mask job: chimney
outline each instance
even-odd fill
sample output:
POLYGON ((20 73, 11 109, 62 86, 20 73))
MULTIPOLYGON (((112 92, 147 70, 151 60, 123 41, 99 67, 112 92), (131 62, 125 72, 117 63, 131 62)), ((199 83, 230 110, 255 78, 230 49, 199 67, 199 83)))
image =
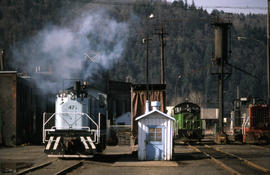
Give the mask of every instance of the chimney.
POLYGON ((148 113, 149 113, 149 102, 150 101, 146 100, 145 109, 145 114, 148 113))
POLYGON ((4 67, 4 49, 0 49, 0 71, 4 71, 5 70, 4 67))
POLYGON ((160 110, 158 109, 160 106, 160 102, 158 101, 153 101, 151 102, 152 110, 160 110))

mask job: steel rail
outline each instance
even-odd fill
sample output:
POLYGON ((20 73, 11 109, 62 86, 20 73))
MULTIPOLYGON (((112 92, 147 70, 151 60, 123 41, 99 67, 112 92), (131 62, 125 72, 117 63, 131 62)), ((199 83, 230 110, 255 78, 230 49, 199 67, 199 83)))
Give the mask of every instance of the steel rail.
POLYGON ((228 155, 236 158, 244 162, 244 163, 265 173, 270 173, 270 170, 261 166, 250 161, 246 159, 240 157, 234 154, 230 153, 229 153, 218 148, 207 145, 204 146, 210 148, 217 150, 215 151, 218 151, 228 155))
POLYGON ((265 150, 269 152, 270 152, 270 147, 266 147, 257 145, 249 145, 252 147, 265 150))
POLYGON ((212 156, 208 154, 207 153, 200 150, 196 147, 189 144, 188 143, 188 147, 189 147, 196 151, 196 152, 200 152, 204 154, 205 156, 209 158, 215 163, 230 173, 230 174, 235 175, 240 175, 242 174, 228 166, 222 162, 223 161, 218 160, 212 156))
POLYGON ((15 174, 17 175, 21 175, 26 174, 31 172, 42 168, 47 166, 51 164, 58 159, 54 159, 47 162, 43 163, 42 163, 38 165, 25 169, 20 171, 15 174))
POLYGON ((83 165, 84 160, 77 162, 68 167, 61 170, 54 174, 55 175, 62 175, 72 171, 83 165))
MULTIPOLYGON (((37 171, 37 170, 41 169, 50 165, 55 161, 59 159, 55 159, 50 161, 49 161, 36 166, 31 167, 27 169, 21 171, 15 174, 18 175, 22 175, 37 171)), ((52 174, 56 175, 60 175, 67 174, 67 173, 72 171, 83 165, 84 160, 81 160, 81 161, 74 163, 71 165, 69 165, 65 168, 55 173, 52 174)))

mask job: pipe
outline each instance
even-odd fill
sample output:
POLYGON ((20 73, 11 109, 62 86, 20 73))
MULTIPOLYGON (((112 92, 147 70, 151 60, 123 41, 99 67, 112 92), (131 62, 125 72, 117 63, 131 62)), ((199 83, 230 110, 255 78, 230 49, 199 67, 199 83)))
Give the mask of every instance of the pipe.
POLYGON ((5 70, 4 65, 4 49, 0 49, 0 70, 3 71, 5 70))
POLYGON ((148 113, 149 113, 149 102, 150 101, 146 100, 145 109, 145 114, 148 113))
POLYGON ((101 115, 102 114, 98 113, 98 135, 97 142, 99 145, 100 141, 100 123, 101 115))
POLYGON ((268 104, 270 104, 270 13, 269 15, 270 11, 270 0, 267 0, 267 90, 268 100, 268 104))
POLYGON ((150 103, 152 104, 151 105, 153 109, 154 110, 158 110, 158 109, 160 106, 160 102, 158 101, 154 101, 150 103))

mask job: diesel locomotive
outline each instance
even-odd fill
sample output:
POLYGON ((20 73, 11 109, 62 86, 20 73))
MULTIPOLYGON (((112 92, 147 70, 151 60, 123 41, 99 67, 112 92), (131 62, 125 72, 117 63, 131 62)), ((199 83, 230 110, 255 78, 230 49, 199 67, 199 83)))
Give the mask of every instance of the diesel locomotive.
POLYGON ((177 139, 181 139, 185 141, 201 140, 203 136, 202 133, 202 121, 200 115, 200 107, 196 104, 186 101, 186 102, 176 105, 173 109, 174 114, 173 114, 176 121, 175 123, 174 130, 174 138, 177 139))
POLYGON ((244 143, 256 143, 254 144, 263 143, 269 143, 270 141, 270 116, 269 105, 257 98, 253 98, 247 99, 243 98, 243 100, 239 99, 234 101, 234 110, 232 111, 232 115, 233 129, 234 139, 237 141, 241 141, 244 143))
POLYGON ((56 97, 55 106, 55 113, 50 115, 45 113, 43 117, 43 141, 45 145, 45 149, 44 152, 48 154, 48 157, 82 157, 84 158, 93 157, 96 153, 101 152, 106 148, 106 135, 107 105, 107 98, 106 94, 91 88, 86 83, 82 84, 80 81, 76 81, 73 88, 66 89, 59 92, 56 97))

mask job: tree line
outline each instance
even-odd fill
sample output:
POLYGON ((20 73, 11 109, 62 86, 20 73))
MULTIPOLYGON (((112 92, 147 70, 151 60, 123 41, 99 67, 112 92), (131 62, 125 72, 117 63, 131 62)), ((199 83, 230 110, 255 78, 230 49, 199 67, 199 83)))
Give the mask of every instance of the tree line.
MULTIPOLYGON (((213 26, 211 26, 211 17, 214 16, 224 15, 224 12, 215 10, 210 14, 205 10, 197 7, 194 4, 190 5, 185 1, 180 0, 170 3, 161 0, 153 1, 142 1, 138 0, 130 1, 109 1, 77 0, 75 4, 72 0, 61 1, 57 0, 23 0, 19 1, 13 0, 0 0, 0 48, 6 49, 6 64, 9 70, 21 69, 12 65, 12 60, 11 49, 16 43, 26 39, 34 35, 45 26, 49 24, 66 25, 70 19, 70 15, 76 15, 81 8, 89 10, 97 8, 105 8, 113 19, 129 24, 129 35, 125 45, 125 51, 119 60, 115 62, 108 72, 111 79, 119 81, 124 81, 128 80, 134 83, 145 83, 146 80, 145 75, 146 45, 141 42, 148 32, 150 37, 149 46, 149 77, 150 83, 160 83, 160 40, 156 33, 160 31, 162 25, 167 33, 165 39, 165 79, 167 87, 167 101, 168 105, 175 105, 181 102, 187 97, 192 101, 206 107, 216 107, 218 99, 217 94, 217 77, 211 74, 213 71, 212 60, 214 56, 214 35, 213 26), (150 14, 154 14, 155 18, 151 19, 147 18, 150 14)), ((247 71, 260 79, 256 79, 228 66, 225 70, 232 74, 226 78, 225 85, 225 106, 228 111, 231 107, 232 101, 236 96, 236 87, 239 86, 241 96, 256 96, 266 99, 266 15, 245 14, 233 14, 231 17, 232 26, 230 31, 230 50, 229 63, 247 71)))

